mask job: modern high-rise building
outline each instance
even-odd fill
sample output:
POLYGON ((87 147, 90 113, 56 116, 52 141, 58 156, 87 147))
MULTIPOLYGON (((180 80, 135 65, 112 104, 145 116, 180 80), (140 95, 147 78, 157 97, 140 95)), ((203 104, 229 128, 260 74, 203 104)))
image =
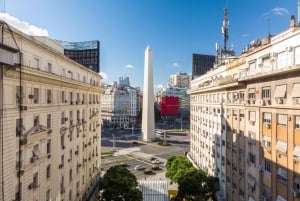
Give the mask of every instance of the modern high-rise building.
POLYGON ((170 74, 169 85, 172 87, 184 88, 188 88, 190 84, 190 76, 183 72, 178 72, 178 73, 171 75, 170 74))
POLYGON ((70 59, 65 56, 63 47, 47 37, 39 37, 29 36, 1 21, 0 26, 1 31, 0 40, 0 133, 0 201, 15 200, 29 201, 36 200, 87 200, 92 196, 99 182, 100 165, 101 161, 100 155, 101 131, 100 117, 101 83, 101 76, 97 73, 70 59))
POLYGON ((100 42, 96 40, 91 41, 77 42, 71 42, 56 40, 59 43, 64 47, 64 54, 71 59, 92 70, 99 73, 100 71, 100 42))
POLYGON ((215 64, 216 57, 212 55, 198 54, 193 54, 192 59, 192 79, 194 79, 202 75, 203 75, 212 68, 213 68, 214 62, 215 64))
POLYGON ((226 58, 226 62, 221 63, 205 74, 193 80, 189 92, 191 100, 191 148, 188 156, 194 165, 219 178, 220 190, 217 194, 218 200, 252 200, 277 201, 300 200, 300 107, 300 28, 292 16, 289 28, 280 34, 251 42, 243 54, 237 57, 226 58))

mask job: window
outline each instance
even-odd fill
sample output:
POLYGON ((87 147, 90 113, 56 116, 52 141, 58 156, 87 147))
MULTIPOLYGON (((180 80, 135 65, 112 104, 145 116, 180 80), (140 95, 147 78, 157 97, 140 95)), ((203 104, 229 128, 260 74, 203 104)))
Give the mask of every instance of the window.
POLYGON ((38 58, 34 58, 34 64, 35 66, 34 67, 38 69, 40 68, 40 60, 38 58))
POLYGON ((49 188, 46 192, 46 201, 50 201, 51 199, 51 192, 49 188))
POLYGON ((240 95, 239 95, 241 103, 242 102, 244 102, 245 98, 245 92, 244 91, 240 91, 240 95))
POLYGON ((21 117, 20 119, 16 119, 16 136, 22 135, 23 130, 25 130, 23 123, 23 119, 21 117))
POLYGON ((61 91, 61 103, 65 103, 65 92, 63 91, 61 91))
POLYGON ((23 102, 24 94, 23 87, 21 86, 16 86, 16 104, 22 104, 23 102))
POLYGON ((50 164, 49 164, 46 169, 46 178, 49 179, 51 175, 51 168, 50 164))
POLYGON ((39 131, 40 127, 39 118, 39 116, 34 116, 34 123, 35 131, 39 131))
POLYGON ((64 124, 65 122, 65 115, 63 111, 61 114, 61 124, 64 124))
POLYGON ((48 114, 47 117, 47 128, 50 129, 51 127, 51 114, 48 114))
POLYGON ((254 124, 256 119, 256 112, 254 111, 249 111, 249 120, 250 124, 254 124))
POLYGON ((73 92, 70 92, 70 104, 73 104, 73 92))
POLYGON ((66 135, 62 134, 64 135, 61 135, 61 148, 64 149, 65 148, 64 137, 66 135))
POLYGON ((39 146, 40 145, 36 144, 33 146, 32 155, 33 153, 33 157, 38 158, 39 158, 41 154, 40 155, 39 146))
POLYGON ((267 149, 271 149, 271 137, 264 135, 263 138, 263 146, 267 149))
POLYGON ((34 95, 33 100, 34 98, 34 104, 40 103, 39 102, 39 89, 38 88, 34 88, 34 95))
POLYGON ((265 159, 264 160, 264 164, 263 162, 264 166, 265 167, 263 167, 266 172, 271 173, 271 162, 269 160, 265 159))
POLYGON ((262 90, 262 99, 270 99, 271 98, 270 91, 270 87, 263 87, 262 90))
POLYGON ((47 147, 46 148, 47 154, 50 154, 51 152, 51 140, 48 140, 47 143, 47 147))
POLYGON ((300 193, 300 176, 295 176, 294 181, 293 188, 296 192, 300 193))
POLYGON ((295 127, 296 129, 300 129, 300 116, 295 116, 295 127))
POLYGON ((33 187, 37 187, 38 185, 38 173, 36 172, 33 176, 33 187))
POLYGON ((280 181, 285 184, 287 183, 287 172, 285 168, 279 167, 277 169, 277 176, 279 180, 280 181))
POLYGON ((47 71, 52 73, 52 64, 50 63, 48 63, 47 67, 47 71))
POLYGON ((52 103, 52 91, 48 89, 47 92, 47 101, 48 105, 50 103, 52 103))
POLYGON ((270 128, 271 124, 271 120, 272 114, 270 113, 263 113, 263 121, 264 127, 269 128, 270 128))
POLYGON ((248 162, 251 164, 255 165, 256 163, 256 155, 254 153, 250 152, 248 154, 248 162))
POLYGON ((279 114, 277 116, 277 126, 287 126, 287 118, 288 116, 287 115, 279 114))
POLYGON ((70 169, 69 172, 69 179, 71 183, 72 180, 72 169, 70 169))
POLYGON ((256 98, 256 92, 255 94, 256 89, 254 88, 250 88, 248 91, 248 99, 252 99, 251 100, 256 98))

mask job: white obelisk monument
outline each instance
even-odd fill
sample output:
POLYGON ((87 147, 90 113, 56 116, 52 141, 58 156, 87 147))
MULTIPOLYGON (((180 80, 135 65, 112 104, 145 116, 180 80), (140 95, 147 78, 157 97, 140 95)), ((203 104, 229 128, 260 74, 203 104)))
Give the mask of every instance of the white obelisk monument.
POLYGON ((152 58, 152 54, 151 50, 149 46, 148 45, 145 51, 144 72, 144 77, 143 98, 142 119, 142 133, 143 141, 147 142, 151 142, 153 138, 154 134, 154 103, 153 82, 153 75, 152 58))

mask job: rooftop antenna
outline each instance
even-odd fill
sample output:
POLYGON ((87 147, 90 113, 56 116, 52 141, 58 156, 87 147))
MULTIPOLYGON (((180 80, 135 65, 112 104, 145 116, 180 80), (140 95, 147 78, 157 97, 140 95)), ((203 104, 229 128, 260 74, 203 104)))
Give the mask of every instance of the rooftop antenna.
POLYGON ((224 45, 224 51, 228 50, 227 49, 227 42, 229 37, 228 36, 228 26, 229 24, 227 16, 227 7, 225 7, 224 10, 224 16, 222 28, 223 39, 224 45))

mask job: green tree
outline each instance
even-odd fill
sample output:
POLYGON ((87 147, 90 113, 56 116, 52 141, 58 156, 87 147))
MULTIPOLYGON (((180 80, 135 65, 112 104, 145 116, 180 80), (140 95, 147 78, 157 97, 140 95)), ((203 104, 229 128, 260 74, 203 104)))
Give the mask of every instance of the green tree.
POLYGON ((218 178, 205 175, 207 174, 201 170, 196 170, 194 171, 189 173, 183 177, 181 177, 178 181, 178 191, 177 200, 181 200, 184 198, 189 201, 206 201, 210 198, 215 201, 215 193, 217 190, 218 178))
POLYGON ((127 168, 118 165, 112 167, 107 171, 102 180, 102 182, 100 186, 101 196, 100 200, 103 201, 141 201, 143 200, 142 193, 138 188, 138 184, 136 176, 131 173, 127 168))
POLYGON ((183 177, 189 173, 194 171, 196 170, 193 166, 192 164, 186 157, 182 156, 171 156, 167 161, 166 166, 167 170, 165 176, 171 180, 171 182, 176 182, 182 177, 183 177))

